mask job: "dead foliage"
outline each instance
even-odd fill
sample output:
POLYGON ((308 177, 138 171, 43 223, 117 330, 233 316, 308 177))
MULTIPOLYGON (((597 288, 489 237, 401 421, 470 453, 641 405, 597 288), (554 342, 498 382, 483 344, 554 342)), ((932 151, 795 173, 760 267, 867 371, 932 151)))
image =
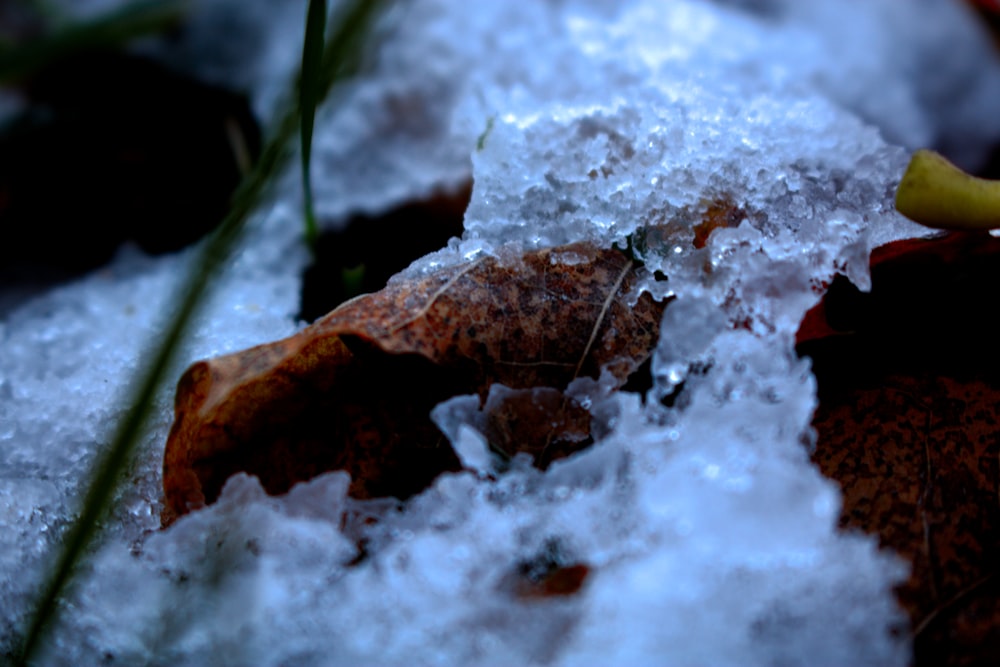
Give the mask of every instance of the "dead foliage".
POLYGON ((1000 396, 1000 355, 993 339, 992 305, 1000 280, 1000 241, 983 234, 953 234, 930 240, 910 240, 888 245, 873 254, 873 293, 864 294, 837 280, 822 303, 807 317, 800 332, 800 351, 812 357, 819 384, 820 404, 813 422, 819 437, 814 459, 826 475, 840 482, 845 498, 840 525, 879 535, 880 543, 900 554, 912 565, 911 575, 896 593, 910 617, 916 665, 1000 664, 1000 586, 996 576, 1000 557, 1000 434, 996 409, 1000 396))
POLYGON ((269 494, 285 492, 294 484, 329 470, 346 469, 353 476, 349 493, 358 498, 393 496, 403 498, 423 490, 440 472, 460 469, 455 453, 428 417, 437 402, 456 395, 476 393, 485 400, 491 385, 498 383, 515 390, 547 386, 554 393, 535 406, 515 391, 508 401, 490 407, 491 435, 508 454, 527 449, 547 462, 589 443, 589 416, 561 394, 568 383, 580 376, 597 377, 604 368, 622 384, 647 359, 656 343, 663 306, 645 294, 632 302, 637 264, 623 252, 580 243, 502 258, 486 257, 414 278, 395 280, 382 291, 351 300, 291 338, 194 364, 182 377, 177 390, 174 422, 164 455, 165 525, 181 514, 215 501, 227 477, 241 471, 258 476, 269 494), (558 406, 556 423, 544 416, 558 406))

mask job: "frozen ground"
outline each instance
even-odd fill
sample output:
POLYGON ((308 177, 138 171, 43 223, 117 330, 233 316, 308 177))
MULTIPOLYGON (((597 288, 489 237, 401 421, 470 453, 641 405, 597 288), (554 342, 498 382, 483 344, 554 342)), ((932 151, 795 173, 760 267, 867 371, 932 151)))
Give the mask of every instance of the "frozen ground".
MULTIPOLYGON (((792 349, 796 324, 836 270, 865 287, 868 249, 875 243, 920 232, 892 212, 892 194, 912 147, 937 144, 970 166, 1000 137, 1000 65, 962 5, 946 0, 758 0, 646 2, 452 2, 424 0, 386 15, 383 49, 367 64, 368 78, 353 85, 319 116, 314 171, 319 210, 334 223, 353 210, 377 211, 475 177, 464 238, 409 268, 412 273, 467 259, 512 241, 531 248, 587 238, 609 246, 656 224, 673 231, 650 240, 643 259, 670 278, 647 287, 679 297, 668 309, 654 363, 656 396, 687 380, 673 409, 584 386, 603 435, 593 447, 542 472, 521 464, 492 482, 470 473, 448 474, 407 503, 350 501, 345 473, 326 474, 279 498, 267 497, 253 478, 233 477, 218 503, 158 532, 161 455, 171 416, 172 387, 166 387, 104 538, 84 567, 41 665, 660 664, 906 664, 910 650, 904 618, 890 593, 906 567, 867 536, 837 532, 838 492, 808 461, 816 381, 792 349), (509 584, 521 566, 548 561, 591 568, 581 592, 563 598, 525 599, 509 584), (740 226, 717 231, 701 251, 691 248, 692 226, 713 201, 729 201, 744 212, 740 226), (357 563, 356 538, 368 537, 368 555, 357 563)), ((0 325, 0 651, 7 652, 24 626, 33 594, 74 511, 90 465, 121 415, 132 372, 166 316, 165 305, 190 255, 150 259, 126 249, 110 266, 8 313, 0 325)), ((297 175, 293 173, 254 220, 249 238, 220 281, 172 378, 191 360, 287 335, 297 328, 299 276, 309 257, 299 243, 297 175)), ((204 76, 251 87, 258 110, 272 109, 298 48, 302 3, 210 1, 205 14, 244 6, 246 27, 225 47, 245 58, 206 57, 204 76)), ((162 56, 196 69, 198 49, 212 46, 208 18, 189 43, 162 50, 162 56)), ((440 413, 444 429, 474 447, 475 435, 440 413)))

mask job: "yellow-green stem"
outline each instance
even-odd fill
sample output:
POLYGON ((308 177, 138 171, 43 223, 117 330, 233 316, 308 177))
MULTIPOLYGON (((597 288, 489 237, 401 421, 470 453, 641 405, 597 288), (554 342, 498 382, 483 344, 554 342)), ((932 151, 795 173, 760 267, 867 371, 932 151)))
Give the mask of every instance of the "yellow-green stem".
POLYGON ((896 207, 898 211, 913 221, 931 228, 951 230, 988 230, 1000 228, 1000 181, 988 180, 969 175, 935 152, 927 150, 918 150, 914 154, 897 190, 896 207))

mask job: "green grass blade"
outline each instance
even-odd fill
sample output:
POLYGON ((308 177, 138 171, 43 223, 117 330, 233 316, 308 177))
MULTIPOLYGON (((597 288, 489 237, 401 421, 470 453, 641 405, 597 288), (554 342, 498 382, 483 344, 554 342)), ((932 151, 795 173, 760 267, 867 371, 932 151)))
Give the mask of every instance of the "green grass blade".
POLYGON ((314 250, 318 234, 313 204, 310 171, 312 138, 316 108, 322 98, 320 90, 324 47, 324 38, 327 16, 327 0, 310 0, 308 8, 301 69, 299 104, 301 116, 301 143, 302 175, 307 244, 314 250))
POLYGON ((272 176, 291 153, 281 145, 287 143, 287 129, 283 143, 272 142, 257 165, 238 190, 233 208, 209 239, 194 263, 185 283, 175 298, 176 307, 169 327, 158 344, 133 391, 131 408, 119 424, 110 447, 97 464, 79 515, 67 533, 57 564, 36 605, 33 617, 21 649, 19 664, 28 664, 54 618, 58 600, 68 585, 78 562, 95 537, 99 525, 108 515, 116 489, 134 451, 137 439, 152 407, 154 397, 175 357, 186 332, 206 293, 211 280, 232 253, 241 236, 247 219, 257 204, 272 176))
POLYGON ((355 2, 340 13, 337 22, 327 40, 327 45, 324 50, 319 87, 320 98, 326 98, 335 82, 348 78, 357 72, 365 36, 369 34, 375 18, 387 0, 368 0, 355 2))
POLYGON ((143 2, 133 3, 96 19, 66 26, 45 37, 23 44, 0 50, 0 83, 15 83, 24 79, 51 64, 81 51, 117 47, 137 37, 163 31, 177 24, 183 16, 187 0, 147 0, 143 2))
MULTIPOLYGON (((175 299, 176 306, 170 325, 149 356, 150 361, 137 377, 129 411, 120 423, 108 450, 97 462, 78 517, 66 534, 55 567, 43 587, 43 592, 36 602, 28 629, 17 655, 16 664, 29 664, 53 627, 59 600, 71 584, 79 562, 97 535, 100 523, 109 515, 115 494, 153 404, 153 400, 214 277, 238 244, 248 218, 279 171, 291 156, 290 143, 300 129, 301 116, 298 105, 294 105, 281 118, 254 169, 244 179, 234 195, 234 206, 207 241, 175 299)), ((350 69, 339 66, 362 47, 379 1, 355 0, 342 15, 342 19, 323 51, 323 69, 319 75, 321 99, 327 95, 334 84, 350 75, 350 69)))
POLYGON ((65 538, 58 563, 37 605, 22 651, 22 663, 26 664, 31 658, 53 617, 56 605, 80 558, 95 536, 98 526, 107 515, 122 472, 127 465, 139 434, 151 408, 154 396, 175 356, 181 341, 200 302, 211 277, 229 254, 238 237, 236 219, 231 217, 228 224, 218 230, 207 245, 184 289, 176 313, 153 358, 144 371, 135 391, 131 408, 119 425, 111 447, 97 466, 83 503, 82 510, 65 538))

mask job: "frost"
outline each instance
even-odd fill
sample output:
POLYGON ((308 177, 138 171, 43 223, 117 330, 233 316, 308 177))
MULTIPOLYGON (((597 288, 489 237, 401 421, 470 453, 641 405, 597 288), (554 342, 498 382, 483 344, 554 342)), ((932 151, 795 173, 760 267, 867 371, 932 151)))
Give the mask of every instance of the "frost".
MULTIPOLYGON (((601 380, 579 380, 567 390, 594 415, 595 445, 541 472, 520 456, 498 467, 484 440, 478 397, 456 397, 434 409, 434 418, 470 470, 446 475, 408 502, 350 500, 346 474, 331 472, 271 499, 250 476, 231 478, 217 503, 159 532, 161 451, 170 425, 171 388, 165 388, 104 538, 87 562, 42 664, 476 665, 677 664, 907 664, 909 651, 892 588, 906 573, 903 564, 868 537, 838 532, 839 494, 808 461, 816 380, 792 348, 797 324, 836 272, 867 288, 870 247, 923 232, 894 213, 891 198, 912 146, 936 143, 970 165, 1000 136, 1000 65, 965 9, 952 2, 739 0, 611 3, 599 1, 461 3, 429 0, 396 6, 379 27, 383 43, 365 63, 365 76, 351 84, 317 118, 314 177, 319 214, 335 226, 351 211, 375 210, 475 179, 463 237, 413 265, 410 274, 480 257, 583 240, 630 249, 646 265, 642 288, 676 300, 668 306, 652 365, 654 387, 650 395, 610 394, 601 380), (522 585, 539 563, 587 567, 582 587, 573 595, 531 598, 522 585), (696 248, 697 229, 712 210, 726 220, 696 248)), ((0 652, 10 652, 93 461, 124 409, 121 402, 148 339, 161 330, 172 290, 192 253, 151 260, 128 248, 107 267, 7 313, 0 330, 0 652)), ((199 320, 172 377, 190 360, 254 345, 295 331, 300 272, 309 258, 298 240, 298 175, 292 169, 260 215, 199 320)), ((271 110, 298 53, 304 2, 214 0, 198 4, 200 17, 185 43, 143 46, 170 63, 250 90, 259 113, 271 110), (216 26, 235 9, 244 13, 230 43, 212 52, 216 26)), ((81 13, 122 3, 102 0, 78 5, 81 13)), ((570 265, 580 259, 564 252, 553 259, 570 265)))

